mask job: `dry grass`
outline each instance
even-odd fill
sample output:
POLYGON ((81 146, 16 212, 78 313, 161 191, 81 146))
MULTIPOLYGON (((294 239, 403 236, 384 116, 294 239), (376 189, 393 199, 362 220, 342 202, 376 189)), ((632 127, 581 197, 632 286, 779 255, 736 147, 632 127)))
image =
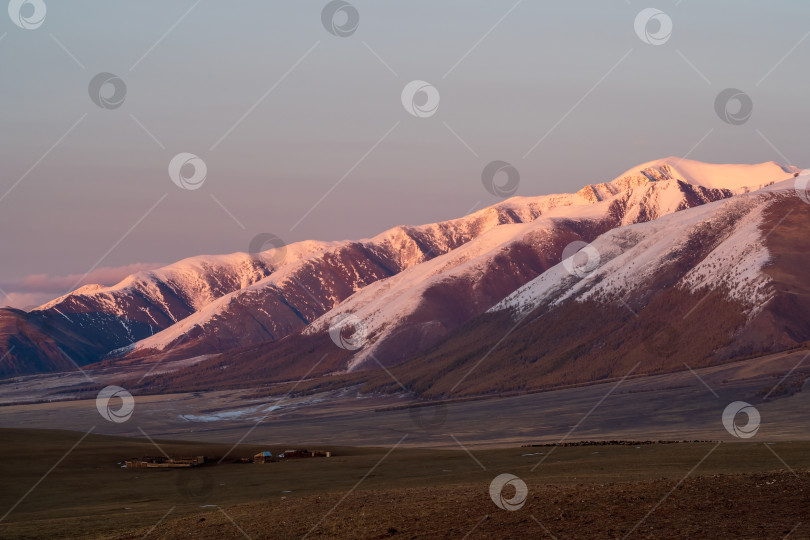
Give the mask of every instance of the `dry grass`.
MULTIPOLYGON (((311 530, 313 538, 461 538, 480 522, 470 538, 543 537, 533 515, 557 537, 602 538, 622 537, 710 451, 714 443, 697 443, 607 446, 508 448, 472 451, 478 463, 465 452, 398 448, 385 457, 389 449, 333 447, 336 457, 260 465, 227 464, 188 470, 122 470, 117 463, 121 458, 156 453, 149 441, 90 435, 0 523, 0 538, 141 537, 166 516, 151 535, 157 538, 243 538, 231 519, 252 538, 300 538, 311 530), (530 495, 523 509, 514 513, 498 509, 487 496, 490 481, 502 472, 514 473, 527 483, 530 495), (533 471, 540 458, 546 460, 533 471)), ((780 443, 770 447, 799 473, 799 479, 787 472, 773 453, 760 442, 721 444, 638 530, 635 537, 780 538, 801 520, 809 499, 810 443, 780 443)), ((0 510, 5 514, 82 435, 77 432, 2 430, 0 434, 0 510)), ((223 455, 228 445, 158 441, 169 454, 223 455)), ((252 455, 257 446, 237 448, 235 456, 252 455)))

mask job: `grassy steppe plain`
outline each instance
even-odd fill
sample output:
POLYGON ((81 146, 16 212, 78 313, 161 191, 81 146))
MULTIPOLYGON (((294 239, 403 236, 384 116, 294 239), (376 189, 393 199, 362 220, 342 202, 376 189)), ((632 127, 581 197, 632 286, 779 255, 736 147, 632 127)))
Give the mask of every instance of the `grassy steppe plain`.
MULTIPOLYGON (((426 450, 403 447, 394 448, 331 447, 335 457, 258 465, 230 463, 232 458, 251 455, 264 447, 249 445, 237 447, 223 463, 187 470, 125 470, 118 463, 126 457, 160 454, 150 441, 90 434, 38 484, 40 480, 85 433, 49 430, 4 429, 0 431, 0 516, 13 508, 0 523, 1 538, 143 538, 191 538, 451 538, 571 538, 622 538, 633 529, 631 538, 785 538, 810 538, 810 442, 765 442, 702 443, 484 449, 426 450), (500 473, 512 473, 526 482, 529 492, 524 508, 513 512, 500 509, 489 499, 489 483, 500 473), (642 524, 632 529, 649 512, 642 524)), ((155 441, 168 455, 206 455, 215 459, 227 453, 231 445, 177 441, 155 441)))

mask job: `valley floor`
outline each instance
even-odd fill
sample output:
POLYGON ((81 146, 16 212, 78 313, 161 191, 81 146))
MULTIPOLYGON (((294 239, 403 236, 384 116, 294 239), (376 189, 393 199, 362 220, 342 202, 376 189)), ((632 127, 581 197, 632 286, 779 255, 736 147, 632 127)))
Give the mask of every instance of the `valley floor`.
MULTIPOLYGON (((123 424, 105 421, 97 412, 95 399, 66 401, 59 377, 77 377, 70 374, 41 376, 35 382, 0 381, 0 396, 15 392, 19 396, 26 387, 49 388, 52 394, 40 393, 40 399, 57 399, 52 402, 0 406, 0 428, 65 429, 131 437, 143 437, 144 432, 153 438, 190 440, 224 444, 247 443, 303 445, 393 446, 406 434, 403 446, 458 449, 459 442, 470 448, 499 447, 582 439, 685 440, 735 440, 722 425, 722 412, 731 402, 744 401, 753 404, 762 415, 758 436, 769 441, 806 439, 807 413, 810 408, 810 391, 802 391, 804 379, 810 376, 809 351, 796 351, 690 371, 652 376, 636 376, 579 387, 512 396, 484 396, 480 399, 435 404, 422 402, 409 395, 359 395, 354 388, 297 396, 286 396, 269 388, 158 395, 136 395, 133 416, 123 424)), ((102 384, 116 384, 114 378, 102 384)))
MULTIPOLYGON (((593 385, 528 394, 443 403, 422 403, 407 395, 359 395, 351 387, 327 393, 287 397, 256 389, 180 394, 135 396, 135 412, 126 423, 109 422, 100 416, 94 399, 0 406, 0 538, 240 538, 543 538, 802 538, 810 538, 810 441, 806 432, 810 393, 804 389, 807 351, 797 351, 691 371, 604 381, 593 385), (736 400, 753 404, 761 415, 761 426, 751 439, 734 438, 722 423, 723 409, 736 400), (524 506, 515 512, 499 508, 489 496, 490 482, 504 472, 523 480, 529 493, 524 506), (122 469, 123 459, 160 455, 209 457, 208 465, 186 470, 122 469), (331 458, 289 460, 266 464, 239 464, 232 461, 267 449, 274 453, 291 448, 331 450, 331 458), (631 440, 630 444, 550 446, 551 442, 631 440)), ((58 374, 34 380, 36 388, 65 397, 58 374)), ((0 388, 22 395, 32 379, 0 381, 0 388)), ((515 489, 507 487, 503 497, 510 498, 515 489)))
MULTIPOLYGON (((157 446, 172 455, 202 453, 215 460, 232 448, 228 445, 112 437, 64 431, 0 430, 0 511, 0 538, 14 538, 444 538, 786 538, 810 538, 807 510, 810 503, 810 442, 660 443, 518 447, 472 450, 331 447, 334 457, 292 460, 266 464, 236 464, 231 460, 187 470, 121 469, 122 458, 158 453, 157 446), (490 483, 501 473, 513 474, 525 483, 528 493, 523 507, 515 511, 500 509, 490 497, 490 483)), ((250 445, 234 448, 231 458, 250 455, 261 447, 250 445)), ((516 491, 506 486, 502 496, 510 499, 516 491)))
POLYGON ((368 490, 351 494, 325 519, 320 518, 340 494, 258 503, 229 508, 226 514, 215 510, 166 522, 151 530, 144 529, 118 536, 123 539, 139 539, 146 533, 167 539, 194 538, 327 538, 331 539, 382 538, 467 538, 471 539, 538 538, 616 539, 629 538, 773 539, 810 537, 810 524, 806 524, 810 490, 810 474, 804 473, 798 478, 785 472, 724 476, 703 476, 685 481, 672 492, 673 480, 565 486, 542 485, 531 491, 525 506, 520 511, 510 512, 496 508, 480 486, 467 485, 410 489, 368 490))

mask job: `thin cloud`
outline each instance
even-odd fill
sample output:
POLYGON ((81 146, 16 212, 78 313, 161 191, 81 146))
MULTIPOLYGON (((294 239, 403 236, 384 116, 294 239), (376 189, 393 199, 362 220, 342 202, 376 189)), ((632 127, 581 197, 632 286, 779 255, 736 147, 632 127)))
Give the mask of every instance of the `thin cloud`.
POLYGON ((18 280, 9 281, 0 284, 4 293, 0 299, 0 305, 21 308, 41 305, 63 294, 80 280, 79 287, 90 284, 98 284, 106 286, 114 285, 130 275, 138 272, 152 270, 163 265, 152 263, 137 263, 118 267, 99 267, 87 275, 82 274, 52 275, 43 273, 39 274, 30 274, 18 280))

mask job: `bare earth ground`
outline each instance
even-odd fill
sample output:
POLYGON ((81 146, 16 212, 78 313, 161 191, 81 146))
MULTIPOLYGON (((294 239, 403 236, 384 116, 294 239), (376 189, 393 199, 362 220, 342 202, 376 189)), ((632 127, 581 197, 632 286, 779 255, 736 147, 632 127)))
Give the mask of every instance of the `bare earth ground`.
MULTIPOLYGON (((295 500, 271 501, 229 508, 227 514, 213 510, 207 513, 165 522, 150 532, 158 538, 242 538, 246 535, 252 538, 467 538, 475 539, 526 538, 630 538, 692 538, 715 539, 740 538, 808 538, 810 531, 802 522, 806 522, 810 476, 805 473, 798 479, 788 473, 763 473, 754 475, 712 476, 687 480, 645 519, 645 515, 673 489, 672 480, 608 484, 582 484, 574 486, 541 486, 531 493, 523 509, 512 512, 497 509, 481 486, 461 486, 355 492, 322 522, 319 517, 330 508, 338 493, 295 500)), ((141 538, 148 528, 118 538, 141 538)))
MULTIPOLYGON (((810 442, 763 442, 651 444, 444 450, 332 447, 336 456, 257 465, 225 462, 187 470, 125 470, 118 463, 122 458, 160 453, 149 440, 90 435, 65 455, 84 434, 66 431, 0 430, 0 512, 0 537, 5 538, 244 538, 464 538, 540 538, 549 531, 555 538, 621 538, 632 531, 631 538, 757 538, 810 537, 810 442), (513 512, 498 508, 488 496, 490 481, 502 472, 516 475, 527 484, 529 495, 524 507, 513 512), (60 464, 41 480, 55 462, 60 464)), ((230 445, 161 441, 155 443, 171 455, 203 453, 214 458, 225 453, 230 445)), ((237 448, 232 456, 247 456, 263 448, 250 445, 237 448)))
MULTIPOLYGON (((95 399, 0 406, 0 538, 192 537, 197 538, 464 538, 624 538, 763 538, 810 538, 810 444, 807 433, 810 393, 804 387, 806 350, 655 377, 634 377, 581 387, 420 407, 411 396, 359 396, 352 389, 290 398, 261 395, 250 389, 188 394, 136 396, 135 412, 126 423, 107 422, 97 411, 95 399), (124 470, 119 463, 125 458, 159 454, 225 456, 223 463, 189 470, 124 470), (755 405, 763 420, 755 437, 744 441, 729 435, 720 420, 725 406, 738 399, 755 405), (523 479, 530 493, 524 507, 514 513, 498 508, 487 494, 491 480, 504 472, 523 479), (297 447, 330 449, 335 457, 259 465, 229 463, 233 458, 297 447), (564 440, 703 440, 695 443, 560 447, 521 445, 564 440), (793 379, 785 389, 778 385, 788 371, 793 379)), ((12 403, 32 387, 39 399, 64 398, 77 375, 63 374, 0 382, 0 396, 12 403)), ((115 384, 116 374, 108 371, 102 384, 115 384)))

